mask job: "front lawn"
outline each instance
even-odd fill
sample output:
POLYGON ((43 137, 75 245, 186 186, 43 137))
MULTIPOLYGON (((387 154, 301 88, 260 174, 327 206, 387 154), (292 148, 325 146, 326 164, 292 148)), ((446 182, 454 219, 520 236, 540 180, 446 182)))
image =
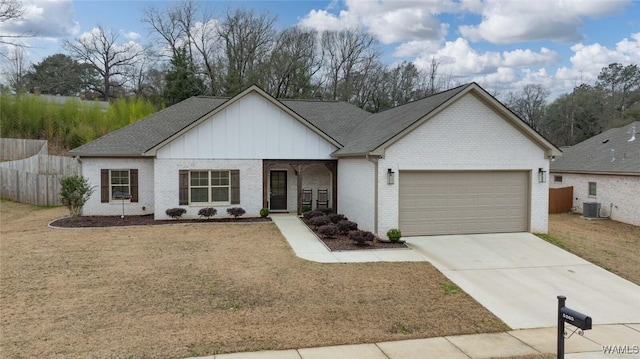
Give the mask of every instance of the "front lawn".
POLYGON ((610 220, 584 220, 580 215, 568 214, 555 214, 549 215, 549 236, 540 236, 552 243, 626 279, 640 285, 640 227, 610 220))
POLYGON ((0 296, 1 322, 0 349, 3 357, 124 357, 175 358, 210 355, 218 353, 362 343, 509 330, 506 325, 462 291, 452 291, 450 282, 428 263, 319 264, 297 258, 274 224, 188 224, 126 228, 56 230, 45 227, 48 222, 67 213, 63 208, 41 208, 4 201, 0 203, 0 296))

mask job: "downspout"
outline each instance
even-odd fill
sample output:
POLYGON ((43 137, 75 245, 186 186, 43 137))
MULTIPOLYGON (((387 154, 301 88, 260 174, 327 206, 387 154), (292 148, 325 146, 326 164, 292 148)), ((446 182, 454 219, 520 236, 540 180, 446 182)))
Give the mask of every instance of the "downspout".
POLYGON ((378 157, 372 158, 369 157, 369 154, 366 154, 366 160, 367 160, 374 164, 374 233, 377 234, 378 232, 378 190, 379 192, 378 183, 378 157))
POLYGON ((72 158, 76 159, 78 163, 78 172, 77 174, 78 176, 82 176, 82 160, 81 162, 80 156, 73 156, 72 158))

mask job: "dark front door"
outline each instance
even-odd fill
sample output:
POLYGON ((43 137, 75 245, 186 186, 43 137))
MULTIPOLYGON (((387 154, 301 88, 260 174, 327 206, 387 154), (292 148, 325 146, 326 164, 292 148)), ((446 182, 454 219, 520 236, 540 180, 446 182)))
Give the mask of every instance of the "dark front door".
POLYGON ((287 186, 287 171, 271 171, 270 176, 270 188, 271 192, 270 209, 273 210, 287 210, 287 194, 286 190, 287 186))

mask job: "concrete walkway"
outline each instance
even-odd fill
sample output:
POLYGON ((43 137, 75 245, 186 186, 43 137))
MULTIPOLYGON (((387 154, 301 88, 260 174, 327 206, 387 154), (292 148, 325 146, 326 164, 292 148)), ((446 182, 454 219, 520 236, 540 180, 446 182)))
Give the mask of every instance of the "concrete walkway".
MULTIPOLYGON (((510 357, 556 353, 556 328, 542 328, 511 331, 502 333, 452 336, 378 343, 295 349, 288 350, 233 353, 202 357, 197 359, 414 359, 418 358, 441 359, 465 359, 510 357)), ((590 331, 585 332, 585 336, 580 336, 576 333, 570 338, 565 340, 565 359, 590 359, 601 358, 605 359, 632 358, 640 357, 640 325, 607 325, 596 326, 590 331), (603 346, 615 346, 613 353, 603 353, 603 346)))
MULTIPOLYGON (((556 353, 557 343, 557 327, 551 326, 541 328, 523 329, 500 333, 452 336, 391 342, 271 351, 237 353, 200 357, 202 359, 373 359, 398 359, 431 358, 437 359, 513 357, 556 353)), ((374 250, 330 252, 298 218, 292 215, 276 214, 271 217, 293 249, 298 257, 312 261, 325 263, 400 261, 432 261, 418 245, 418 250, 410 249, 374 250)), ((587 359, 604 358, 608 359, 636 357, 640 359, 640 324, 613 324, 611 325, 596 325, 582 336, 576 333, 565 341, 565 359, 587 359), (603 346, 609 346, 614 352, 604 353, 603 346)), ((555 309, 554 296, 550 296, 550 306, 555 309)), ((570 296, 566 305, 573 308, 570 296)), ((411 239, 410 246, 415 247, 411 239)))

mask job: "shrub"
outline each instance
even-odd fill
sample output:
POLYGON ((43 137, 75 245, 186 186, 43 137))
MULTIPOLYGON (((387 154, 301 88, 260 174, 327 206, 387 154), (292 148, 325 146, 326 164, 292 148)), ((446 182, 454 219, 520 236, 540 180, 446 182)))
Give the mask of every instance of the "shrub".
MULTIPOLYGON (((334 238, 338 234, 338 230, 336 225, 331 223, 329 224, 323 225, 318 228, 318 233, 324 237, 325 238, 334 238)), ((322 218, 320 217, 315 217, 318 218, 322 218)))
POLYGON ((332 209, 334 208, 326 208, 324 209, 317 209, 320 211, 324 214, 327 215, 335 213, 336 212, 332 209))
POLYGON ((338 231, 339 229, 340 234, 346 234, 350 232, 351 231, 357 230, 357 223, 348 220, 344 220, 337 223, 338 231))
POLYGON ((397 229, 393 228, 395 229, 391 229, 387 232, 387 236, 391 242, 398 242, 402 236, 401 231, 397 229))
POLYGON ((367 241, 372 241, 376 237, 375 236, 372 232, 366 231, 357 230, 353 230, 348 233, 348 238, 354 241, 359 244, 363 244, 367 241))
POLYGON ((214 208, 208 207, 210 208, 203 208, 199 210, 198 215, 201 217, 205 217, 208 219, 209 219, 217 214, 217 210, 214 208))
POLYGON ((312 225, 318 227, 329 224, 331 223, 330 219, 326 216, 322 215, 323 216, 317 216, 310 219, 309 222, 312 225))
POLYGON ((240 207, 230 207, 232 208, 227 208, 227 213, 232 216, 236 219, 246 213, 246 211, 240 207))
POLYGON ((93 193, 95 188, 90 186, 87 178, 76 175, 74 176, 70 176, 60 179, 61 188, 59 193, 62 204, 68 208, 71 216, 80 216, 83 207, 93 193))
POLYGON ((171 209, 167 209, 165 212, 168 216, 172 218, 177 219, 181 218, 186 212, 186 209, 182 208, 169 208, 171 209))
POLYGON ((316 210, 312 210, 314 211, 309 211, 304 213, 303 217, 307 220, 309 220, 314 217, 323 216, 324 216, 324 213, 320 211, 316 210))
POLYGON ((269 216, 270 212, 271 211, 267 208, 262 208, 260 211, 260 216, 263 218, 265 218, 269 216))
POLYGON ((349 219, 342 214, 338 214, 332 213, 326 216, 335 224, 343 220, 347 220, 349 219))
POLYGON ((301 207, 301 211, 303 214, 307 212, 311 211, 311 206, 309 205, 302 205, 301 207))

